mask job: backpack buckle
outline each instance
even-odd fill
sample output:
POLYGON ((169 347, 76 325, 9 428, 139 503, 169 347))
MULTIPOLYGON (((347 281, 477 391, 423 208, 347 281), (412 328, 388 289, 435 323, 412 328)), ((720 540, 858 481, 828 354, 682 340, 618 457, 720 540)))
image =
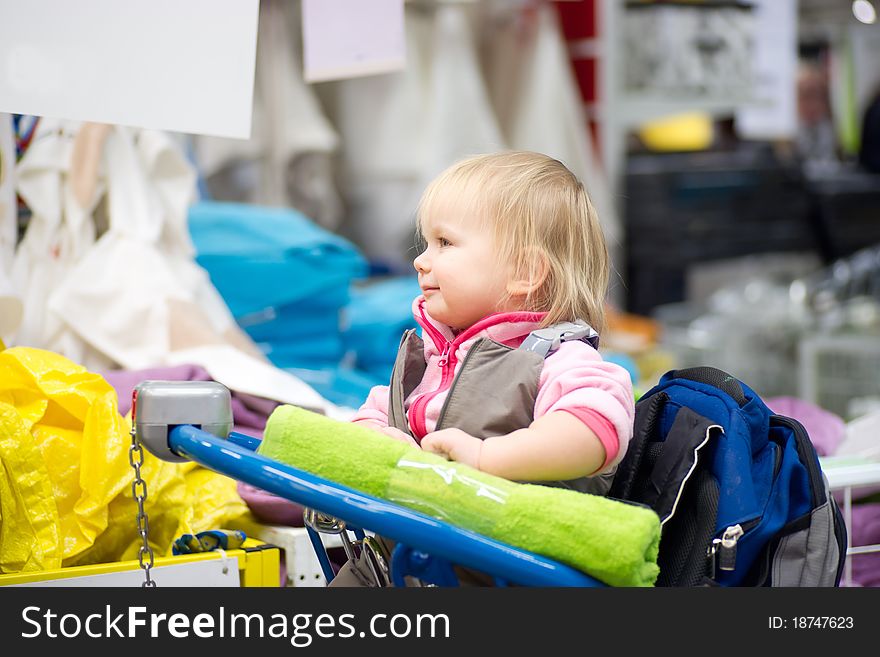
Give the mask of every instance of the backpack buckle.
POLYGON ((561 343, 576 340, 583 340, 598 351, 599 335, 590 325, 585 323, 563 322, 552 326, 532 331, 518 348, 527 351, 532 351, 544 358, 558 349, 561 343))

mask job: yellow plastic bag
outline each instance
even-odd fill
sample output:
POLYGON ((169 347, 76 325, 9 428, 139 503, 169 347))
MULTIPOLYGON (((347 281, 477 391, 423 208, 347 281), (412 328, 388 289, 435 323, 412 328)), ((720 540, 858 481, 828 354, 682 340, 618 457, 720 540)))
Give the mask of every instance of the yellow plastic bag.
MULTIPOLYGON (((140 539, 136 531, 136 505, 131 496, 132 467, 129 462, 130 420, 119 415, 115 390, 103 378, 57 354, 39 349, 16 347, 0 352, 0 494, 0 572, 13 572, 136 558, 140 539)), ((221 527, 247 515, 247 507, 236 492, 235 481, 192 464, 168 464, 146 453, 141 470, 149 492, 145 506, 149 519, 149 542, 158 555, 170 554, 173 541, 180 534, 221 527)))
POLYGON ((16 572, 56 568, 61 565, 60 523, 48 475, 38 447, 26 425, 13 406, 0 401, 0 572, 16 572))

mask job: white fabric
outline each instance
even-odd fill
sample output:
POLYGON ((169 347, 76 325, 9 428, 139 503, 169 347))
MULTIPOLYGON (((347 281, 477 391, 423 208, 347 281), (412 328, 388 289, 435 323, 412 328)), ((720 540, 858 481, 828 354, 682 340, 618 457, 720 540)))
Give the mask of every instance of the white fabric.
MULTIPOLYGON (((261 2, 255 85, 256 85, 253 132, 250 140, 241 140, 200 136, 195 139, 195 150, 204 175, 211 175, 234 159, 252 159, 268 157, 272 166, 283 165, 298 152, 307 151, 331 152, 337 147, 339 138, 332 126, 323 114, 312 88, 304 82, 300 60, 299 25, 294 12, 299 10, 298 3, 287 0, 264 0, 261 2)), ((263 201, 275 203, 283 201, 281 186, 274 186, 269 192, 274 198, 264 196, 263 201)))
MULTIPOLYGON (((32 213, 27 228, 14 256, 11 278, 16 291, 26 301, 20 327, 13 339, 13 344, 37 347, 56 351, 80 362, 88 361, 91 354, 85 343, 57 318, 48 313, 48 300, 52 292, 67 276, 72 267, 94 242, 95 230, 91 215, 103 189, 99 185, 88 207, 82 207, 75 201, 68 176, 69 164, 75 136, 80 126, 78 122, 42 118, 37 126, 30 146, 17 166, 15 180, 17 191, 32 213)), ((98 358, 96 364, 107 365, 106 361, 98 358)))
POLYGON ((873 460, 880 461, 880 442, 876 439, 880 432, 880 409, 876 409, 847 423, 845 437, 834 452, 834 456, 858 456, 873 460))
POLYGON ((233 325, 233 320, 205 272, 192 261, 193 250, 186 227, 187 210, 194 197, 195 174, 171 139, 163 133, 115 127, 107 138, 104 154, 110 225, 108 229, 57 285, 49 298, 49 307, 56 318, 72 328, 88 344, 126 369, 142 369, 162 363, 170 352, 174 302, 193 305, 203 311, 212 331, 221 334, 233 325))
POLYGON ((17 239, 17 210, 14 183, 16 152, 12 120, 12 115, 0 113, 0 275, 7 274, 11 266, 17 239))
POLYGON ((29 340, 17 342, 58 352, 94 371, 120 367, 135 370, 169 364, 196 363, 206 368, 212 377, 235 390, 309 407, 344 420, 352 411, 331 404, 303 382, 225 342, 236 328, 233 318, 204 270, 193 261, 194 251, 187 228, 187 211, 195 195, 195 173, 176 142, 166 133, 113 126, 103 143, 94 196, 85 209, 76 204, 71 190, 69 168, 72 145, 80 124, 44 121, 27 154, 19 181, 19 191, 34 214, 15 261, 27 302, 29 340), (108 230, 96 240, 92 212, 106 195, 109 222, 108 230), (176 350, 175 342, 200 345, 176 350))
MULTIPOLYGON (((505 129, 511 148, 541 152, 560 160, 583 182, 597 211, 607 238, 611 244, 617 244, 622 234, 605 173, 597 159, 577 83, 572 71, 567 46, 561 31, 555 8, 548 3, 541 3, 537 10, 536 22, 523 33, 522 26, 514 26, 522 59, 518 67, 520 78, 516 84, 516 92, 505 129)), ((502 56, 498 61, 510 63, 512 50, 509 39, 502 42, 502 56)))
POLYGON ((327 84, 332 92, 331 110, 341 137, 341 165, 348 210, 342 229, 370 258, 400 264, 402 252, 412 244, 413 212, 420 194, 418 187, 424 152, 422 128, 425 117, 425 90, 428 84, 426 68, 431 39, 431 21, 427 15, 407 10, 405 15, 406 67, 402 72, 344 80, 327 84))
POLYGON ((0 113, 0 339, 7 339, 18 329, 23 313, 23 306, 20 298, 15 292, 9 276, 17 239, 17 207, 14 183, 16 152, 11 115, 0 113))
POLYGON ((435 18, 431 84, 428 97, 429 111, 425 128, 427 144, 422 178, 424 185, 459 158, 474 154, 502 150, 506 147, 484 83, 479 61, 471 17, 464 6, 448 5, 438 6, 435 18))
POLYGON ((17 330, 21 322, 23 311, 23 306, 22 302, 5 273, 0 272, 0 340, 5 344, 17 330))

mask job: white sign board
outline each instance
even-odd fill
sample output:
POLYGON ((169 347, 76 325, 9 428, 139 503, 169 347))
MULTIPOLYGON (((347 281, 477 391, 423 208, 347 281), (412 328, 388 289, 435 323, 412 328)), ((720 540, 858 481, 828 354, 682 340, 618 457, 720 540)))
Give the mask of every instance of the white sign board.
POLYGON ((50 0, 0 0, 0 111, 12 113, 114 124, 189 133, 245 138, 250 136, 259 0, 50 0))
POLYGON ((306 83, 389 72, 403 69, 405 63, 404 0, 302 0, 304 78, 306 83))
POLYGON ((755 45, 753 58, 754 82, 753 96, 757 104, 745 106, 736 112, 736 122, 738 134, 745 139, 786 139, 794 137, 797 129, 797 101, 796 97, 798 56, 797 31, 797 0, 753 0, 755 5, 756 21, 755 45))

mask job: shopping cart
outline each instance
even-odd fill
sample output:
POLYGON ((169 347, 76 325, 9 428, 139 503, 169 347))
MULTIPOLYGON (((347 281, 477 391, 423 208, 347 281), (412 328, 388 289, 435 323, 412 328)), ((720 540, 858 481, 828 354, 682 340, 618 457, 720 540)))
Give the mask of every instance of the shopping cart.
POLYGON ((156 457, 169 461, 193 461, 209 469, 298 503, 307 509, 307 530, 328 583, 334 578, 334 572, 317 530, 340 532, 353 531, 361 545, 370 545, 365 531, 390 539, 395 545, 388 564, 373 554, 377 578, 387 577, 395 586, 404 586, 407 577, 436 586, 456 585, 452 564, 477 570, 492 576, 499 585, 511 583, 528 586, 605 586, 601 582, 569 566, 358 491, 255 453, 260 441, 253 437, 231 431, 232 419, 229 390, 217 382, 164 382, 143 382, 136 388, 132 410, 133 444, 142 444, 156 457))

